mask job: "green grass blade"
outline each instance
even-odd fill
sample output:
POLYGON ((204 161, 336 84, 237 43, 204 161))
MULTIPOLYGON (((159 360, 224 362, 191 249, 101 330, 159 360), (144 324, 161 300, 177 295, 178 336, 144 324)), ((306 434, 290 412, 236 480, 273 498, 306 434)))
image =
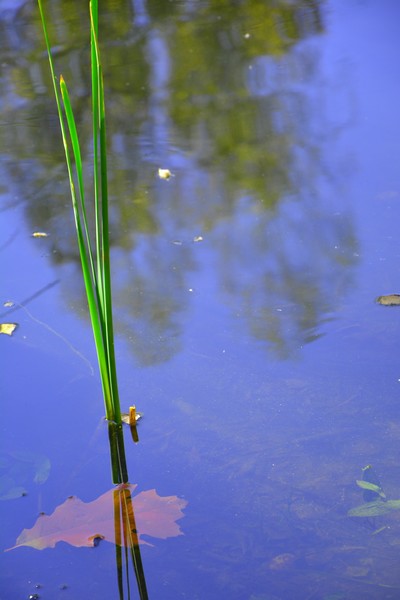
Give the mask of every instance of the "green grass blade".
MULTIPOLYGON (((107 418, 114 419, 114 412, 111 389, 110 373, 108 363, 108 354, 104 345, 104 339, 101 315, 98 310, 99 301, 96 292, 96 277, 93 266, 93 261, 91 255, 89 234, 85 213, 84 222, 85 236, 83 233, 77 197, 74 183, 72 163, 69 151, 66 131, 60 97, 57 86, 54 65, 43 8, 42 1, 38 0, 39 10, 41 18, 46 47, 50 68, 64 148, 69 180, 78 244, 82 269, 98 359, 100 371, 107 418)), ((81 156, 79 143, 67 88, 63 79, 61 77, 61 93, 65 110, 77 171, 78 186, 80 194, 81 204, 83 199, 83 212, 84 210, 84 193, 81 156)))
MULTIPOLYGON (((66 83, 62 76, 60 78, 60 89, 68 127, 74 158, 80 198, 80 208, 82 215, 87 249, 93 280, 93 284, 97 292, 98 288, 97 275, 94 265, 93 255, 86 209, 82 162, 79 139, 74 116, 66 83)), ((75 209, 79 212, 78 208, 75 209)))
MULTIPOLYGON (((71 196, 81 264, 100 371, 107 419, 121 425, 121 418, 115 360, 111 288, 109 237, 107 159, 104 94, 103 82, 97 37, 98 25, 98 0, 91 0, 90 5, 91 37, 91 63, 94 160, 93 164, 94 188, 95 226, 96 231, 95 256, 93 253, 85 202, 85 191, 81 151, 77 129, 67 85, 61 76, 59 92, 43 8, 41 0, 37 0, 43 28, 64 148, 70 186, 71 196), (74 183, 76 175, 77 191, 74 183), (72 158, 70 151, 72 147, 72 158)), ((125 462, 120 450, 118 450, 119 462, 125 462)))
POLYGON ((67 87, 64 78, 60 75, 60 88, 67 122, 71 141, 74 158, 79 190, 81 201, 81 205, 84 206, 84 191, 83 174, 81 154, 79 140, 74 117, 70 101, 67 87))
POLYGON ((96 98, 93 104, 97 110, 97 114, 93 116, 93 125, 97 132, 93 137, 94 143, 99 144, 100 156, 100 166, 98 160, 94 167, 94 179, 99 183, 101 191, 101 215, 98 213, 98 219, 102 221, 96 229, 98 237, 98 258, 100 269, 99 279, 102 283, 101 289, 102 297, 101 301, 106 333, 107 355, 112 389, 114 396, 114 419, 117 424, 121 422, 119 403, 115 356, 112 308, 110 263, 109 232, 108 197, 107 159, 104 90, 101 62, 97 38, 97 0, 92 0, 90 4, 92 57, 93 62, 91 67, 93 87, 93 94, 96 98))
MULTIPOLYGON (((76 196, 73 184, 73 177, 72 166, 69 154, 66 132, 60 98, 58 90, 57 81, 55 74, 54 63, 52 58, 51 49, 42 3, 42 0, 38 0, 39 11, 40 13, 48 58, 57 108, 65 155, 71 191, 72 202, 76 204, 76 196)), ((81 200, 83 197, 83 211, 85 222, 85 230, 89 247, 90 249, 90 239, 87 224, 86 213, 84 203, 84 194, 83 181, 82 176, 78 181, 81 196, 81 200)), ((78 143, 78 160, 81 166, 81 155, 78 143)), ((82 174, 82 167, 80 171, 82 174)))
POLYGON ((97 276, 102 288, 102 271, 101 267, 102 245, 102 230, 103 228, 101 218, 101 201, 100 192, 101 186, 98 167, 99 163, 99 126, 98 122, 99 116, 99 103, 98 64, 98 48, 96 43, 98 27, 98 5, 97 0, 92 0, 89 5, 90 17, 91 25, 90 29, 91 45, 91 72, 92 94, 92 128, 93 134, 93 173, 94 189, 95 211, 96 251, 97 261, 97 276))
POLYGON ((56 102, 63 144, 64 148, 67 167, 71 191, 71 196, 76 199, 73 183, 72 168, 68 150, 67 139, 60 98, 57 85, 57 78, 56 80, 54 65, 51 52, 51 48, 48 35, 47 28, 42 5, 42 1, 38 0, 39 11, 41 18, 46 47, 49 63, 52 81, 56 102))
MULTIPOLYGON (((87 224, 85 224, 86 238, 83 233, 78 203, 77 204, 75 193, 73 193, 73 208, 82 269, 92 326, 98 358, 105 401, 107 418, 111 419, 115 419, 113 401, 112 386, 109 373, 107 352, 104 344, 105 332, 103 317, 99 308, 99 298, 91 256, 90 245, 88 248, 87 235, 88 235, 87 224)), ((80 160, 80 150, 73 113, 67 87, 63 78, 60 78, 60 85, 63 103, 65 108, 67 123, 74 155, 76 169, 82 172, 77 174, 78 180, 83 180, 82 168, 82 164, 80 160)), ((85 203, 81 195, 81 207, 85 203)), ((68 157, 68 162, 70 162, 69 154, 67 151, 68 157)))
MULTIPOLYGON (((102 197, 102 246, 103 254, 102 267, 103 273, 104 295, 105 318, 107 330, 107 345, 110 374, 113 389, 117 395, 118 393, 114 341, 111 286, 110 252, 109 241, 108 188, 107 165, 106 129, 103 81, 101 65, 99 65, 100 105, 100 165, 102 197)), ((119 398, 115 397, 115 421, 120 422, 119 398)))

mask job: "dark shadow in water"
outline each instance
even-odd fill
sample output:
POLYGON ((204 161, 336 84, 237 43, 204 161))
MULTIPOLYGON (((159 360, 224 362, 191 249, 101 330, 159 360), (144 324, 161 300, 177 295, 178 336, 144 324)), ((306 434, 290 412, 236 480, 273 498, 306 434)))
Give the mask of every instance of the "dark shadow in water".
POLYGON ((135 574, 140 598, 142 600, 147 600, 148 597, 146 583, 139 545, 131 495, 130 490, 126 488, 120 487, 114 491, 115 523, 116 557, 119 593, 121 599, 125 598, 124 593, 124 578, 123 576, 124 570, 126 575, 126 586, 127 594, 126 598, 130 599, 129 569, 124 567, 124 560, 127 568, 131 558, 135 574), (121 522, 122 524, 122 533, 121 530, 121 522))
MULTIPOLYGON (((123 485, 128 482, 128 475, 122 426, 110 422, 108 425, 113 481, 121 484, 114 491, 114 517, 116 562, 119 596, 121 600, 129 600, 131 596, 131 590, 129 560, 131 560, 136 579, 140 600, 147 600, 148 596, 139 543, 138 533, 136 525, 130 489, 123 485)), ((130 430, 137 430, 134 425, 130 430)))

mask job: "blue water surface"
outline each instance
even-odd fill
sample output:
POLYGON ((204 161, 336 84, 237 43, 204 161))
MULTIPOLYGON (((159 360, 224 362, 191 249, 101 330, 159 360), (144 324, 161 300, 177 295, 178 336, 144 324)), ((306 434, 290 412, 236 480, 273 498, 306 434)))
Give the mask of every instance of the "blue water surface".
MULTIPOLYGON (((138 426, 139 444, 124 430, 130 482, 138 484, 137 492, 155 489, 159 496, 175 496, 187 502, 178 537, 143 537, 153 545, 140 547, 149 598, 159 600, 307 600, 386 600, 399 598, 400 513, 395 510, 374 518, 348 516, 348 511, 366 502, 357 482, 369 464, 388 500, 400 499, 400 469, 398 460, 400 371, 399 351, 400 308, 379 306, 377 295, 400 293, 399 80, 400 7, 396 0, 219 3, 213 2, 100 2, 100 25, 108 117, 112 267, 119 385, 123 410, 134 404, 144 415, 138 426), (167 180, 158 177, 159 167, 174 174, 167 180)), ((60 137, 36 5, 0 1, 1 50, 0 183, 1 321, 19 324, 12 336, 0 335, 2 364, 1 485, 1 550, 11 548, 23 529, 32 527, 41 512, 50 514, 72 494, 89 503, 112 488, 108 439, 95 353, 82 283, 60 137)), ((104 540, 95 548, 78 548, 60 541, 53 549, 17 548, 1 554, 0 600, 121 598, 118 589, 115 546, 104 540)), ((85 156, 91 157, 86 3, 56 1, 47 7, 58 70, 63 72, 71 87, 85 156)), ((130 598, 140 598, 132 569, 130 598)))

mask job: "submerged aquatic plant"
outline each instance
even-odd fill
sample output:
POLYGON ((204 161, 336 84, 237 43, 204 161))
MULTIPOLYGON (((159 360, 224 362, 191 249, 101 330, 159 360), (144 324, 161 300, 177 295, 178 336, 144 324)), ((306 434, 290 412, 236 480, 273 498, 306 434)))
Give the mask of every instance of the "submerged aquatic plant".
MULTIPOLYGON (((380 482, 370 464, 362 469, 362 479, 356 481, 357 485, 363 490, 363 495, 364 503, 348 511, 348 516, 355 517, 375 517, 387 514, 393 511, 400 510, 400 500, 387 500, 386 495, 382 487, 380 482)), ((380 529, 373 533, 381 532, 380 529)))
POLYGON ((66 82, 61 75, 58 83, 55 72, 42 1, 38 0, 39 7, 52 78, 67 166, 76 231, 82 270, 100 371, 107 420, 121 426, 121 418, 114 347, 110 266, 106 136, 103 80, 98 41, 98 0, 91 0, 89 4, 90 18, 92 106, 93 132, 93 165, 95 240, 91 238, 87 214, 85 184, 79 138, 66 82))

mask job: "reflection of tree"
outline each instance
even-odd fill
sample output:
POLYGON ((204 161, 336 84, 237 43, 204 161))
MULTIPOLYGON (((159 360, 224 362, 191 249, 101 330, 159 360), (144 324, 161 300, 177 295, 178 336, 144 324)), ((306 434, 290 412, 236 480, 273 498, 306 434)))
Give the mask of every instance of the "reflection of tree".
MULTIPOLYGON (((321 122, 317 122, 308 91, 318 84, 318 63, 312 49, 297 43, 323 30, 318 2, 253 2, 163 3, 150 1, 123 3, 117 11, 105 1, 101 20, 110 138, 111 229, 117 326, 132 342, 132 347, 143 364, 166 360, 178 350, 182 318, 188 304, 188 274, 196 269, 194 245, 173 246, 176 239, 187 242, 200 232, 213 240, 214 262, 221 265, 220 280, 232 303, 240 306, 254 336, 269 341, 281 356, 318 333, 320 325, 347 281, 339 259, 352 253, 354 242, 349 228, 322 206, 319 193, 322 170, 321 122), (167 183, 154 178, 158 166, 168 166, 177 176, 167 183), (320 235, 313 234, 317 222, 320 235)), ((8 101, 4 119, 15 124, 0 129, 0 142, 8 151, 1 163, 7 199, 31 192, 25 211, 31 226, 50 230, 54 262, 78 264, 67 186, 63 184, 62 150, 37 13, 27 4, 7 39, 3 52, 9 56, 2 93, 8 101)), ((54 22, 49 34, 57 41, 57 62, 74 92, 77 118, 82 127, 81 141, 90 153, 89 128, 91 124, 87 72, 87 15, 81 2, 53 1, 48 5, 54 22)))
POLYGON ((296 207, 291 201, 281 203, 278 214, 271 217, 266 211, 256 216, 249 205, 246 215, 242 216, 240 227, 220 231, 222 242, 220 271, 224 289, 236 312, 241 313, 256 338, 267 342, 277 355, 284 357, 294 352, 302 345, 322 335, 321 327, 335 309, 337 302, 349 285, 350 274, 347 268, 352 264, 356 246, 351 226, 343 216, 328 217, 318 213, 316 199, 312 198, 310 202, 305 201, 296 207))
POLYGON ((260 201, 268 205, 276 202, 282 194, 290 190, 290 154, 293 132, 284 132, 278 128, 284 107, 281 94, 277 94, 272 75, 275 69, 274 60, 288 52, 304 35, 296 24, 308 22, 309 31, 315 34, 320 28, 317 6, 312 2, 308 3, 307 15, 301 15, 302 8, 294 4, 255 1, 249 3, 237 2, 229 4, 221 15, 220 3, 210 3, 208 13, 201 19, 178 23, 171 45, 171 77, 170 113, 186 139, 192 140, 191 147, 200 141, 203 162, 221 170, 225 177, 224 184, 234 198, 243 192, 256 194, 260 201), (263 75, 271 82, 269 92, 259 97, 256 90, 263 75))
POLYGON ((179 350, 182 330, 182 313, 187 307, 189 294, 185 286, 185 279, 188 273, 193 270, 194 266, 191 254, 159 237, 151 239, 150 243, 146 240, 138 244, 132 259, 122 252, 114 262, 116 269, 122 276, 115 275, 114 282, 117 290, 118 304, 116 314, 117 327, 120 332, 128 331, 131 345, 142 363, 146 365, 167 360, 179 350))

